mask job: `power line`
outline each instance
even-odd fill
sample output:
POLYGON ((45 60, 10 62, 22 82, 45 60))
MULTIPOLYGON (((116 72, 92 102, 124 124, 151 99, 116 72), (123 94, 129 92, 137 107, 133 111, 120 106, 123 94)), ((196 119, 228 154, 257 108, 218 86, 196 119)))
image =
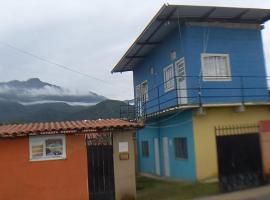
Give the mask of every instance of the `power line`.
MULTIPOLYGON (((40 56, 24 50, 16 47, 8 43, 1 41, 0 40, 0 44, 1 44, 19 52, 32 57, 36 59, 40 60, 46 63, 57 66, 58 67, 69 71, 75 73, 79 74, 92 79, 102 82, 112 87, 113 85, 105 80, 98 78, 95 77, 85 73, 81 72, 77 70, 73 69, 70 67, 66 65, 60 64, 56 62, 50 60, 40 56)), ((126 87, 125 89, 127 89, 126 87)))

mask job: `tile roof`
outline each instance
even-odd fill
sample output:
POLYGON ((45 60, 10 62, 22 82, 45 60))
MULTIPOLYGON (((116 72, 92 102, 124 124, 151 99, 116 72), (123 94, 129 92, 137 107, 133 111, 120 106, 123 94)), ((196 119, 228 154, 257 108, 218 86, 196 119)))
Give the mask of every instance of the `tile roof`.
POLYGON ((54 122, 36 123, 22 124, 4 125, 0 126, 0 137, 8 137, 6 138, 13 137, 33 135, 52 134, 70 134, 87 133, 92 132, 111 131, 115 131, 123 129, 134 129, 142 127, 142 124, 134 122, 127 121, 119 119, 101 119, 99 120, 94 120, 72 121, 54 122))

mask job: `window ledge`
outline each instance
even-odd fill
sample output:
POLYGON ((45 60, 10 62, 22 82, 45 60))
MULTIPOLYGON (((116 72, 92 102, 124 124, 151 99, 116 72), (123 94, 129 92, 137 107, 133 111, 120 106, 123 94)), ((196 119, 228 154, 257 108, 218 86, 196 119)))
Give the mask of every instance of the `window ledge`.
POLYGON ((56 157, 54 158, 45 158, 35 159, 31 159, 28 161, 32 162, 47 161, 61 160, 65 160, 68 158, 64 157, 56 157))
POLYGON ((171 91, 175 89, 174 88, 173 86, 172 88, 164 89, 165 94, 166 93, 171 91))

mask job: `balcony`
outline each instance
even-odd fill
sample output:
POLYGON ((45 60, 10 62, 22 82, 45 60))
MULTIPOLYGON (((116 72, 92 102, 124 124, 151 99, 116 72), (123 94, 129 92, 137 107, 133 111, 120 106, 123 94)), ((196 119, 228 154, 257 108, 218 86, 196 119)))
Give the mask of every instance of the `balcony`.
POLYGON ((125 117, 125 113, 128 113, 128 117, 133 116, 136 118, 146 118, 177 109, 211 106, 238 105, 265 104, 269 104, 270 102, 269 88, 267 83, 270 79, 270 77, 262 76, 241 76, 219 77, 188 76, 187 76, 177 76, 152 88, 142 92, 133 100, 134 104, 129 103, 124 107, 121 108, 121 117, 125 117), (129 109, 126 112, 125 109, 129 109))

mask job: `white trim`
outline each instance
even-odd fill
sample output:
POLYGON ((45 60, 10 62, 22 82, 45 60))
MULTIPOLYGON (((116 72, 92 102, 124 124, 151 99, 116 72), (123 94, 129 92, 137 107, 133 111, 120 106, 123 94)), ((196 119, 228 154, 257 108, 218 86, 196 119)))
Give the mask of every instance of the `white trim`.
POLYGON ((163 69, 164 85, 164 91, 167 92, 168 92, 174 89, 175 86, 174 81, 174 69, 173 64, 171 64, 167 66, 163 69), (167 79, 166 75, 166 71, 170 68, 172 69, 172 76, 169 80, 165 80, 167 79), (171 80, 172 82, 172 86, 169 88, 166 87, 166 84, 170 83, 171 80))
POLYGON ((186 67, 185 58, 183 57, 179 59, 175 62, 175 68, 176 84, 178 100, 178 104, 187 104, 188 102, 188 97, 187 82, 186 71, 186 67), (179 72, 178 65, 179 63, 183 63, 183 72, 184 72, 181 82, 180 79, 180 74, 177 73, 179 72))
POLYGON ((29 136, 29 160, 32 161, 37 161, 54 160, 61 160, 66 159, 66 140, 65 135, 51 135, 47 136, 29 136), (45 141, 48 139, 61 139, 63 142, 63 154, 60 156, 48 157, 50 156, 45 156, 46 154, 46 150, 45 141), (43 156, 39 158, 33 158, 32 155, 32 148, 33 142, 38 142, 39 140, 42 144, 43 142, 43 156))
POLYGON ((233 80, 231 78, 231 71, 230 58, 229 54, 218 54, 202 53, 201 56, 201 64, 203 79, 203 81, 229 81, 233 80), (227 66, 228 76, 226 77, 205 77, 205 67, 204 58, 206 57, 210 57, 212 56, 221 57, 225 57, 227 62, 227 66))
POLYGON ((146 80, 142 82, 141 85, 141 97, 143 102, 149 101, 148 100, 149 97, 148 92, 148 81, 146 80), (146 92, 145 95, 145 100, 143 97, 144 94, 142 90, 143 87, 142 87, 145 83, 147 86, 146 92))

